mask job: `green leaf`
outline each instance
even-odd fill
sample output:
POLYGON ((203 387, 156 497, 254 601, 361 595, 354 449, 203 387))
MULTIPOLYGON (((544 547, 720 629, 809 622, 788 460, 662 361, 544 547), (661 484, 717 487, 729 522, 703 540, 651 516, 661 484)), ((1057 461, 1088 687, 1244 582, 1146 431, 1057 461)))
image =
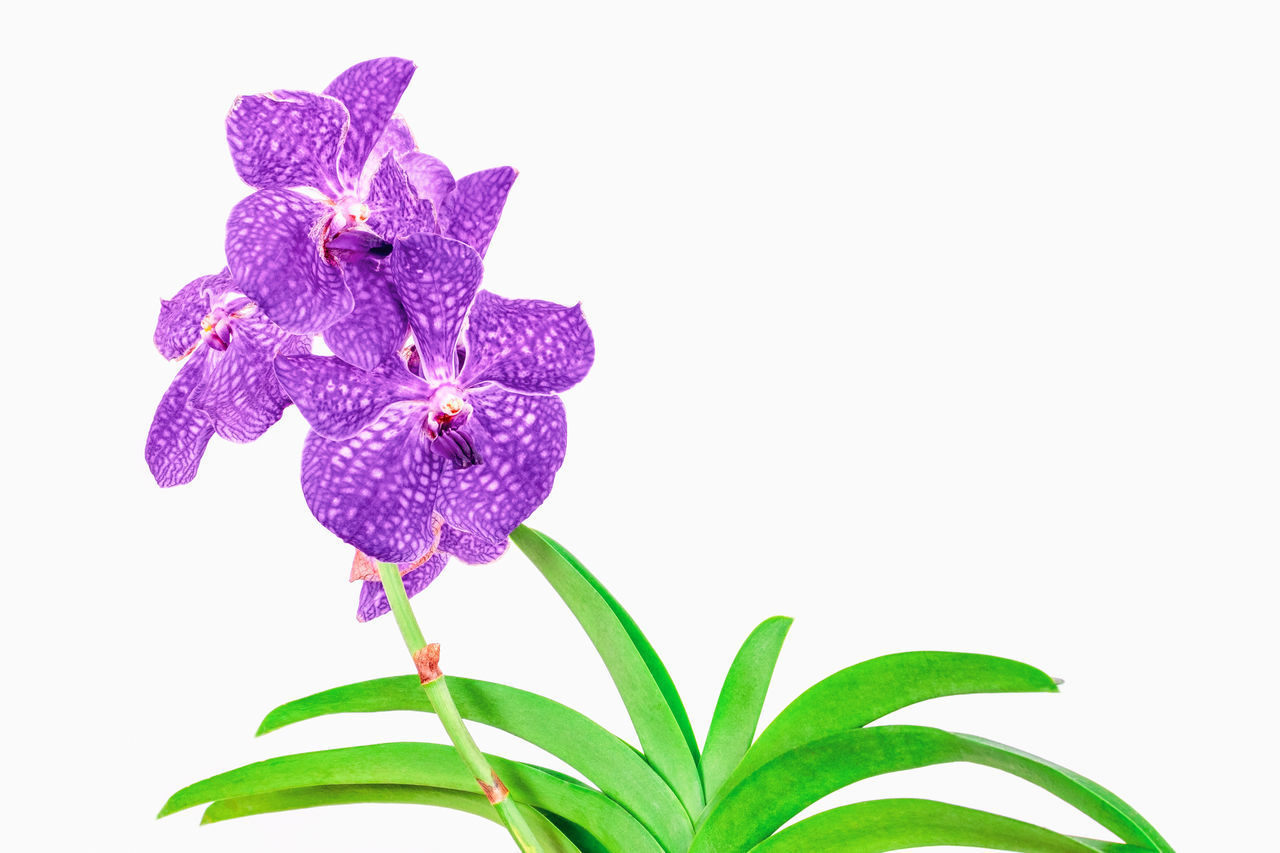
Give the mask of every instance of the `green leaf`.
MULTIPOLYGON (((501 824, 494 809, 483 795, 440 788, 409 785, 327 785, 287 789, 217 801, 205 810, 201 823, 206 824, 253 815, 324 806, 358 803, 393 803, 430 805, 462 811, 501 824)), ((536 809, 523 805, 518 805, 541 847, 550 853, 593 853, 575 845, 546 817, 536 809)))
POLYGON ((1097 848, 1039 826, 986 812, 935 801, 914 799, 884 799, 857 803, 825 811, 790 826, 752 848, 751 853, 822 853, 827 850, 845 853, 873 853, 942 845, 984 848, 1025 853, 1096 853, 1097 848))
POLYGON ((609 849, 602 844, 593 836, 580 826, 557 815, 548 814, 544 817, 561 831, 570 842, 577 847, 579 853, 610 853, 609 849))
POLYGON ((615 614, 636 647, 663 695, 684 736, 687 745, 696 762, 699 754, 697 740, 681 697, 665 665, 636 622, 605 586, 562 545, 551 537, 538 531, 534 531, 556 550, 572 567, 588 581, 615 614))
POLYGON ((1013 692, 1056 692, 1055 680, 1037 669, 1009 659, 978 654, 920 651, 885 655, 846 668, 816 683, 786 707, 761 735, 734 772, 726 789, 772 758, 804 743, 868 724, 889 713, 925 700, 959 694, 1013 692))
MULTIPOLYGON (((473 792, 477 784, 452 746, 424 743, 386 743, 283 756, 249 765, 200 781, 174 794, 160 812, 159 817, 196 805, 300 787, 381 784, 421 786, 473 792)), ((615 853, 662 853, 662 848, 634 817, 600 792, 565 780, 521 762, 486 756, 516 801, 561 816, 585 828, 615 853)))
MULTIPOLYGON (((692 838, 692 824, 681 802, 647 762, 630 746, 582 714, 545 697, 508 686, 450 675, 448 681, 451 694, 462 718, 505 730, 555 755, 598 786, 604 792, 632 813, 670 851, 685 851, 692 838)), ((258 730, 260 735, 302 720, 335 713, 411 710, 432 712, 431 704, 415 675, 370 680, 325 691, 280 706, 269 713, 258 730)))
POLYGON ((1100 853, 1154 853, 1151 849, 1147 847, 1074 836, 1069 836, 1084 845, 1090 850, 1100 853))
POLYGON ((792 621, 789 617, 775 616, 757 626, 742 645, 729 670, 720 693, 709 729, 701 760, 701 772, 705 797, 711 799, 739 763, 751 745, 778 655, 792 621))
POLYGON ((647 760, 672 788, 691 816, 702 809, 702 787, 696 763, 696 745, 682 705, 668 674, 648 642, 623 609, 578 562, 551 539, 522 525, 513 532, 510 538, 530 559, 569 607, 591 639, 611 675, 636 730, 647 760))
POLYGON ((919 726, 879 726, 848 731, 808 743, 769 760, 735 787, 726 790, 709 811, 690 848, 690 853, 726 853, 749 850, 803 809, 832 792, 857 781, 885 773, 950 762, 967 761, 1006 771, 1036 784, 1080 810, 1126 842, 1161 853, 1173 851, 1142 817, 1112 793, 1084 777, 1031 755, 980 738, 919 726))

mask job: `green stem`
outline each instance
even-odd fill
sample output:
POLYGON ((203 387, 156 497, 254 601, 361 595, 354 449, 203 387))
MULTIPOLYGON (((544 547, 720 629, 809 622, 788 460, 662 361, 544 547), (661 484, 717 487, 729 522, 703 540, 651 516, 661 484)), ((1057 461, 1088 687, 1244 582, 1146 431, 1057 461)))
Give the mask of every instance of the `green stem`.
MULTIPOLYGON (((494 787, 502 793, 494 807, 522 853, 542 853, 526 820, 516 807, 514 800, 505 794, 505 789, 465 726, 449 691, 445 678, 442 674, 421 685, 458 753, 477 781, 478 786, 491 800, 494 787)), ((379 574, 395 619, 410 655, 418 662, 420 653, 426 649, 427 644, 409 602, 398 567, 394 564, 379 562, 379 574)))

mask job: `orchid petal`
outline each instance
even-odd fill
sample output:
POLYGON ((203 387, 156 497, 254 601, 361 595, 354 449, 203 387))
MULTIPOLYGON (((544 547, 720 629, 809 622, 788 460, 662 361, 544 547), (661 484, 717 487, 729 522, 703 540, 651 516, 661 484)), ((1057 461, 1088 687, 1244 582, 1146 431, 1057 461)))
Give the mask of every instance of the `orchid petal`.
POLYGON ((382 135, 417 67, 410 61, 394 57, 385 57, 361 62, 345 70, 325 88, 323 94, 339 100, 344 104, 350 115, 350 123, 339 160, 339 173, 345 185, 352 188, 373 148, 382 135))
POLYGON ((250 316, 234 320, 229 344, 225 351, 208 350, 205 360, 204 380, 191 393, 190 404, 210 417, 218 435, 229 440, 242 443, 254 440, 280 419, 291 400, 276 378, 272 368, 273 360, 284 345, 297 337, 288 334, 261 317, 250 316))
POLYGON ((363 430, 345 441, 328 441, 312 430, 304 443, 301 479, 304 496, 316 519, 338 537, 376 559, 388 562, 409 562, 424 553, 433 544, 432 509, 437 497, 442 459, 431 453, 418 427, 422 409, 414 406, 396 406, 385 409, 379 418, 363 430))
POLYGON ((263 190, 246 197, 233 208, 227 224, 226 253, 232 276, 239 290, 249 296, 273 322, 286 331, 301 334, 317 333, 352 312, 352 296, 338 269, 323 259, 314 232, 327 212, 326 206, 289 190, 263 190))
POLYGON ((153 340, 160 353, 169 360, 181 358, 190 353, 199 340, 201 321, 209 309, 210 303, 205 287, 207 282, 220 277, 221 273, 215 276, 203 276, 192 281, 183 287, 169 300, 162 299, 153 340))
MULTIPOLYGON (((383 584, 376 580, 366 580, 362 586, 357 612, 357 621, 366 622, 391 611, 383 584)), ((422 565, 403 574, 402 579, 407 596, 412 597, 427 587, 443 570, 448 561, 448 554, 436 553, 422 565)))
POLYGON ((440 220, 448 226, 442 226, 446 235, 464 242, 473 247, 483 259, 499 221, 509 190, 518 173, 512 167, 499 167, 467 175, 459 180, 454 191, 441 205, 440 220))
POLYGON ((532 393, 551 393, 566 390, 585 378, 594 360, 594 343, 592 333, 583 316, 580 305, 564 306, 545 301, 508 299, 481 289, 477 295, 469 315, 466 335, 467 359, 459 381, 466 387, 491 380, 513 391, 532 393))
POLYGON ((338 184, 336 168, 340 148, 349 119, 347 108, 337 99, 308 92, 280 90, 269 94, 249 95, 237 98, 226 120, 227 137, 236 171, 244 181, 257 189, 283 189, 293 187, 312 187, 337 196, 338 184))
POLYGON ((389 270, 385 265, 380 266, 366 260, 343 264, 344 278, 353 295, 354 307, 352 313, 325 329, 323 337, 330 350, 342 360, 371 371, 389 355, 398 351, 404 343, 409 331, 408 319, 394 290, 389 270))
POLYGON ((337 358, 311 355, 281 356, 275 359, 275 372, 284 388, 315 431, 329 440, 345 440, 365 429, 391 404, 421 399, 429 393, 422 382, 409 373, 394 353, 374 371, 361 369, 337 358))
POLYGON ((501 542, 538 507, 550 492, 555 474, 563 461, 567 435, 564 407, 558 397, 524 395, 492 387, 483 391, 468 393, 474 409, 472 420, 484 431, 483 440, 476 439, 482 464, 459 469, 447 467, 443 474, 437 508, 449 525, 493 542, 501 542))
POLYGON ((482 279, 483 265, 478 254, 464 243, 432 234, 416 234, 398 241, 391 257, 391 267, 396 289, 406 310, 416 340, 425 379, 438 381, 452 378, 455 372, 456 344, 463 320, 482 279))
POLYGON ((392 156, 383 160, 370 185, 368 203, 371 212, 368 226, 388 241, 420 232, 438 233, 434 208, 430 200, 419 198, 403 170, 392 156))
POLYGON ((469 534, 447 525, 442 528, 439 546, 439 551, 452 555, 467 564, 480 564, 492 562, 505 552, 509 540, 504 539, 498 542, 494 542, 487 539, 469 534))
POLYGON ((189 404, 189 397, 203 375, 205 350, 201 349, 179 371, 158 405, 147 437, 144 455, 158 486, 167 487, 187 483, 196 475, 201 458, 215 430, 210 418, 189 404))
POLYGON ((401 158, 416 150, 416 142, 406 122, 401 117, 393 116, 374 145, 365 163, 360 176, 356 194, 362 198, 367 197, 369 184, 380 166, 383 159, 390 155, 401 158))
POLYGON ((452 173, 442 161, 428 154, 414 151, 400 156, 400 164, 408 177, 418 196, 431 201, 437 211, 441 209, 446 199, 454 190, 456 183, 452 173))

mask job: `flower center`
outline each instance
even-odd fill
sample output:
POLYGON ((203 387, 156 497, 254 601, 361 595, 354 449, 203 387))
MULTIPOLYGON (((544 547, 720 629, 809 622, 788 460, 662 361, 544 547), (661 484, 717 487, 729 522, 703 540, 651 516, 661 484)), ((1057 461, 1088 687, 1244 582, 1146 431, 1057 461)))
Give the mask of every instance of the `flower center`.
POLYGON ((369 206, 356 197, 346 196, 333 203, 334 209, 334 215, 331 227, 332 232, 336 233, 365 224, 369 218, 370 212, 369 206))
POLYGON ((218 351, 226 351, 231 341, 232 329, 235 322, 252 314, 255 309, 254 305, 245 297, 231 293, 210 300, 215 302, 200 323, 200 338, 211 348, 218 351))
POLYGON ((427 413, 422 424, 423 430, 429 439, 431 451, 451 461, 455 468, 465 468, 482 463, 471 435, 471 430, 465 427, 473 410, 460 390, 452 386, 443 386, 436 391, 427 402, 427 413))
POLYGON ((200 336, 207 345, 218 351, 224 351, 228 348, 231 336, 232 314, 223 307, 219 306, 214 308, 202 319, 200 329, 200 336))
POLYGON ((340 199, 325 201, 334 211, 318 223, 316 235, 320 242, 325 261, 336 266, 338 256, 344 254, 349 260, 369 256, 380 259, 388 256, 392 249, 392 244, 383 240, 376 234, 368 229, 367 225, 371 212, 368 205, 355 196, 344 196, 340 199))

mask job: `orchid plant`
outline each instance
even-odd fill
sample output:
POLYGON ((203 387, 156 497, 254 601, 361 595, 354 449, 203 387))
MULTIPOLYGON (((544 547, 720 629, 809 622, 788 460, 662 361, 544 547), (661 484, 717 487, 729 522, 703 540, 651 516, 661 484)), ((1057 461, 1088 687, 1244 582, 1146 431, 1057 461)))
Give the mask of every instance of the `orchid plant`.
POLYGON ((388 743, 278 757, 214 776, 176 792, 160 815, 207 803, 204 822, 344 802, 397 802, 454 808, 503 823, 519 850, 565 853, 692 853, 891 850, 948 844, 1018 851, 1171 853, 1172 849, 1143 818, 1108 790, 1062 767, 989 740, 922 726, 870 725, 887 713, 930 698, 977 692, 1056 691, 1056 681, 1031 666, 985 655, 927 652, 890 655, 851 666, 810 687, 756 736, 763 702, 790 619, 773 616, 751 633, 727 673, 708 733, 699 741, 664 664, 630 615, 562 545, 522 524, 548 496, 566 450, 566 414, 558 395, 585 379, 594 358, 594 339, 580 307, 507 297, 482 289, 483 261, 517 172, 504 166, 455 179, 443 162, 421 151, 396 109, 416 67, 402 58, 357 63, 319 93, 285 90, 237 98, 226 121, 235 171, 254 191, 233 207, 227 223, 226 269, 194 279, 161 305, 154 342, 163 356, 183 363, 155 412, 144 455, 159 486, 190 483, 213 434, 241 443, 259 438, 293 403, 312 428, 302 448, 301 486, 308 507, 321 525, 354 548, 350 579, 363 581, 356 613, 361 621, 393 613, 417 672, 330 689, 275 708, 262 723, 260 733, 326 714, 414 709, 438 715, 452 743, 388 743), (408 602, 442 572, 450 558, 481 565, 502 555, 513 541, 568 606, 603 659, 635 727, 639 748, 554 700, 509 686, 442 674, 439 645, 427 642, 408 602), (1048 790, 1096 820, 1115 840, 1080 838, 991 813, 924 799, 871 800, 831 809, 784 827, 800 810, 854 781, 902 769, 959 761, 993 766, 1048 790), (463 720, 499 727, 561 758, 579 777, 481 752, 463 720), (318 335, 333 355, 312 354, 318 335))

